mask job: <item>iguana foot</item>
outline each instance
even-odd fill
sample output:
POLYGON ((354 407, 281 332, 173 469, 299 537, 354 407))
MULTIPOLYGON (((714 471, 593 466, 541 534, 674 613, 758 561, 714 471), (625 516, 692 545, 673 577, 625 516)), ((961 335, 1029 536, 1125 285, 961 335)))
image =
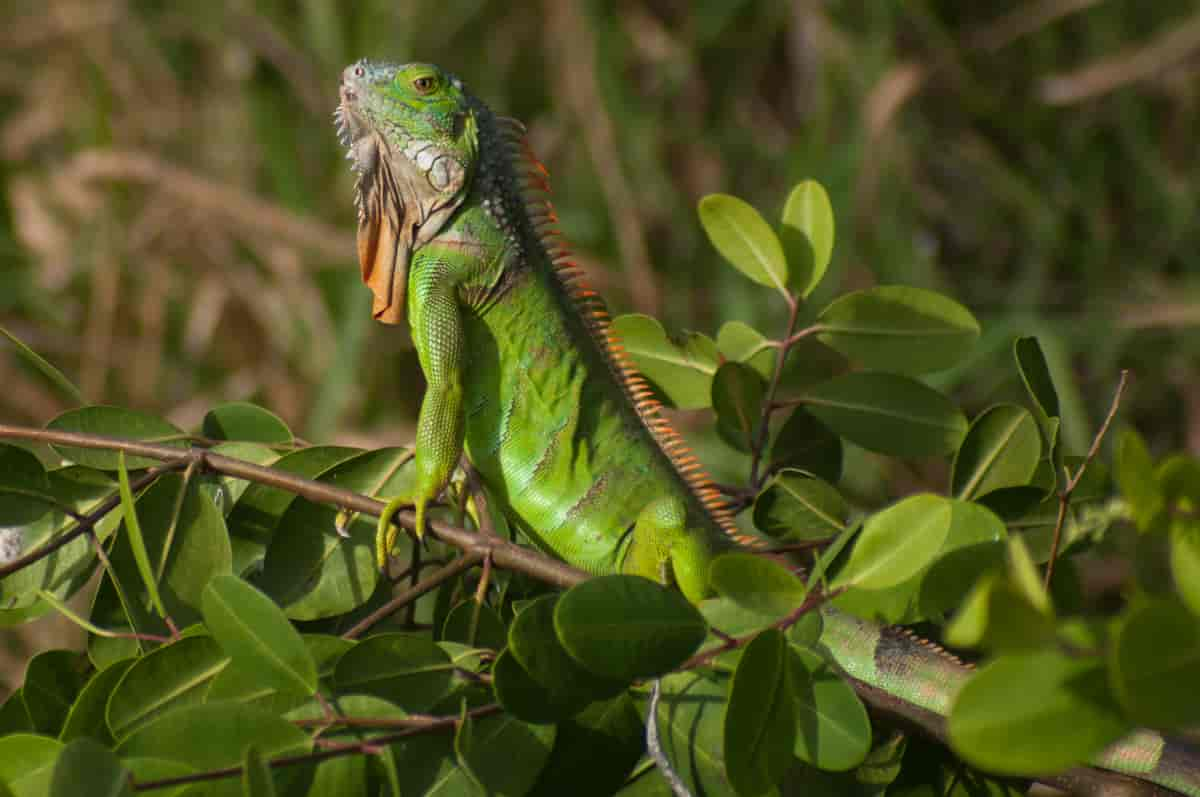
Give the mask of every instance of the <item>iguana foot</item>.
POLYGON ((394 549, 402 528, 391 521, 400 508, 414 507, 416 515, 414 533, 418 541, 423 541, 426 527, 425 520, 426 501, 402 495, 390 499, 380 514, 377 522, 376 541, 376 555, 377 565, 382 569, 386 568, 387 559, 394 549))

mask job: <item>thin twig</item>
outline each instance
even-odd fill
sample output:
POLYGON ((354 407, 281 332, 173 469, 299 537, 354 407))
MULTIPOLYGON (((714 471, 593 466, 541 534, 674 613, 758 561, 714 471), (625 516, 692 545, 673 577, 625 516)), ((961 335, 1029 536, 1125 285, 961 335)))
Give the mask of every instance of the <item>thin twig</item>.
POLYGON ((800 305, 799 301, 793 296, 785 294, 789 307, 789 316, 783 345, 776 349, 776 361, 770 384, 762 404, 759 426, 752 448, 752 456, 750 468, 750 487, 756 491, 761 485, 759 474, 763 451, 766 445, 770 419, 775 407, 775 399, 789 352, 792 346, 800 305))
POLYGON ((378 622, 448 580, 480 562, 483 557, 481 553, 471 552, 457 558, 449 564, 435 572, 430 576, 418 582, 374 611, 342 635, 346 639, 355 639, 378 622))
MULTIPOLYGON (((315 763, 346 755, 373 753, 389 745, 416 734, 453 728, 457 727, 462 717, 458 715, 430 718, 421 724, 403 729, 397 732, 355 742, 332 745, 321 751, 277 758, 266 762, 271 769, 278 769, 290 766, 315 763)), ((170 778, 132 783, 133 791, 145 791, 241 776, 243 769, 240 765, 170 778)), ((490 704, 466 712, 466 716, 476 720, 502 711, 498 704, 490 704)))
POLYGON ((1076 473, 1072 477, 1068 472, 1068 481, 1059 494, 1059 504, 1050 554, 1046 569, 1044 581, 1046 588, 1049 589, 1055 563, 1059 551, 1061 536, 1070 499, 1089 465, 1098 454, 1101 443, 1106 435, 1119 408, 1128 377, 1128 370, 1123 368, 1108 412, 1100 428, 1094 438, 1088 452, 1076 473))

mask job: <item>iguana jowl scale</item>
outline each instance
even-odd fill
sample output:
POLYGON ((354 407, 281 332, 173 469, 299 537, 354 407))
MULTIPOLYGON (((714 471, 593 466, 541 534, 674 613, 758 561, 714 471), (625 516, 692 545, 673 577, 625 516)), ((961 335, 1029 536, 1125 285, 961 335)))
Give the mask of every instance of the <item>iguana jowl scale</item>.
MULTIPOLYGON (((395 325, 407 315, 427 385, 416 432, 416 493, 402 497, 415 505, 418 529, 423 531, 427 504, 441 492, 464 451, 507 517, 542 549, 592 573, 630 572, 677 584, 692 601, 708 595, 707 568, 712 553, 742 542, 719 494, 666 418, 611 330, 602 300, 583 284, 557 231, 544 171, 528 150, 520 123, 494 114, 453 76, 427 64, 396 65, 361 61, 344 70, 336 122, 358 177, 358 251, 363 278, 374 294, 374 317, 395 325)), ((962 667, 919 639, 826 609, 823 642, 849 676, 906 704, 944 718, 952 695, 967 677, 962 667)), ((1200 797, 1200 776, 1185 756, 1172 755, 1159 736, 1142 732, 1115 746, 1097 764, 1200 797)), ((380 539, 381 556, 391 549, 393 538, 380 539)))

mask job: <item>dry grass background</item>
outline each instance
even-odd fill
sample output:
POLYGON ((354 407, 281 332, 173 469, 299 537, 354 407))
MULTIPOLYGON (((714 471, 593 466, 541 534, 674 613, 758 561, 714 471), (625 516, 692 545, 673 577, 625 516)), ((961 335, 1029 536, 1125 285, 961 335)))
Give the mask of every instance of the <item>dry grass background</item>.
MULTIPOLYGON (((876 282, 904 282, 947 290, 977 311, 986 327, 977 363, 941 378, 973 410, 1017 394, 1007 348, 1014 333, 1037 334, 1049 353, 1064 401, 1067 440, 1079 450, 1105 407, 1119 367, 1135 372, 1123 417, 1141 427, 1157 448, 1200 449, 1200 10, 1194 0, 954 0, 510 2, 463 0, 272 1, 8 0, 0 14, 0 322, 73 376, 89 400, 149 409, 189 428, 216 402, 244 398, 270 407, 307 439, 376 445, 405 440, 419 396, 415 362, 403 332, 373 326, 353 262, 351 180, 329 121, 341 66, 361 56, 432 60, 456 71, 492 105, 529 123, 535 149, 550 168, 564 226, 585 266, 616 309, 655 312, 671 326, 710 330, 734 317, 773 328, 759 291, 719 264, 695 221, 694 201, 711 190, 738 193, 773 215, 792 182, 814 176, 829 186, 840 223, 834 270, 823 295, 876 282)), ((65 408, 60 397, 9 354, 0 354, 0 419, 41 424, 65 408)), ((0 669, 16 674, 34 636, 61 632, 37 625, 7 636, 0 669)))

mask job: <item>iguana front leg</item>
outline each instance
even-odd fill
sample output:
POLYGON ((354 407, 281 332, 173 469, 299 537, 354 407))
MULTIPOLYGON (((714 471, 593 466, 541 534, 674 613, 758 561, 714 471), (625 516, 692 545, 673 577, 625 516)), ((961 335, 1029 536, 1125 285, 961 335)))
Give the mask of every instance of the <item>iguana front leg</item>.
POLYGON ((643 508, 635 523, 629 548, 622 563, 622 572, 644 576, 666 584, 674 583, 692 603, 698 603, 712 593, 708 583, 708 568, 712 553, 702 534, 695 530, 687 528, 687 513, 683 501, 676 497, 664 497, 652 501, 643 508))
POLYGON ((450 262, 419 253, 414 257, 409 305, 409 315, 413 340, 427 384, 418 419, 415 458, 416 484, 412 493, 391 499, 379 519, 376 543, 377 560, 382 568, 394 546, 399 530, 390 519, 401 506, 414 505, 416 517, 416 535, 419 539, 425 534, 427 505, 444 490, 463 452, 464 424, 462 373, 465 357, 465 336, 457 294, 458 280, 450 262))

